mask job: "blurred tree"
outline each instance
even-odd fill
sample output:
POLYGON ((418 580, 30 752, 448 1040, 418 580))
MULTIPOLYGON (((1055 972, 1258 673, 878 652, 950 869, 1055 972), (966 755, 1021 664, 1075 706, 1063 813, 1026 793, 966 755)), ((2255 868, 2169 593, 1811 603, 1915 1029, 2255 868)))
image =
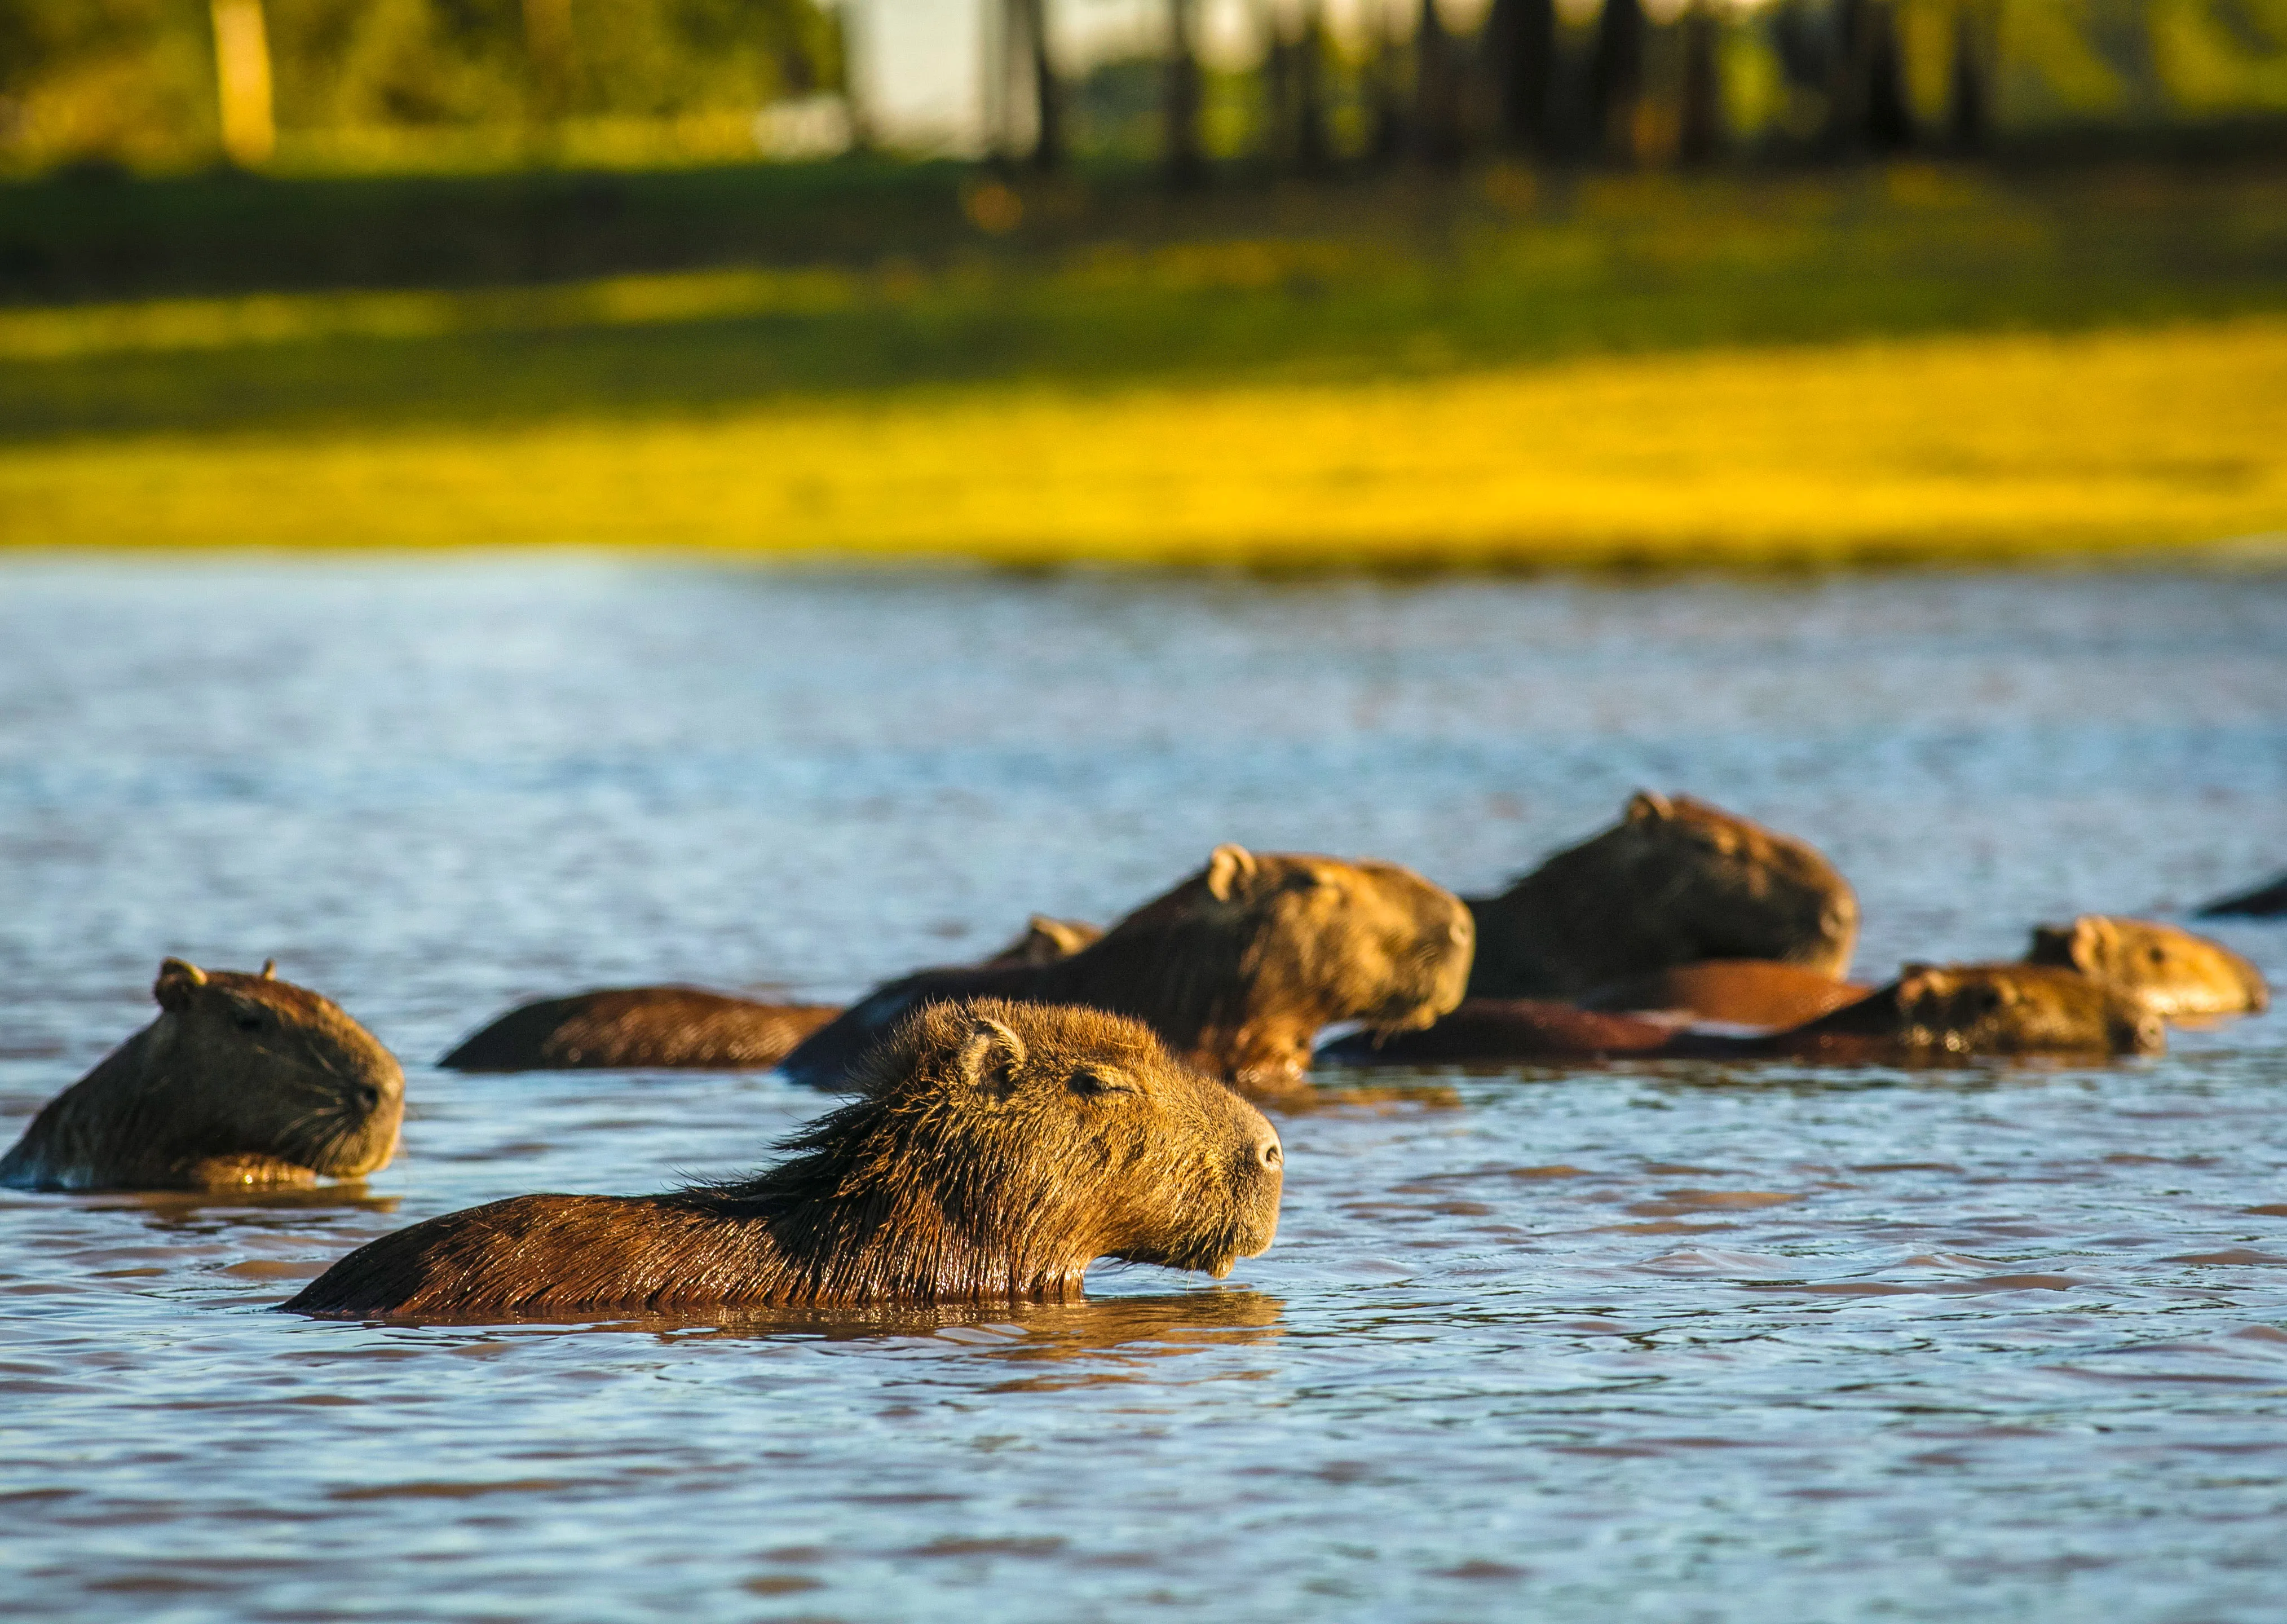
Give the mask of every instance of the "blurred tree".
POLYGON ((1693 0, 1681 19, 1682 55, 1678 115, 1678 158, 1687 165, 1712 162, 1723 144, 1722 88, 1721 75, 1723 25, 1711 0, 1693 0))
POLYGON ((1990 12, 1982 0, 1958 0, 1952 10, 1951 54, 1946 113, 1948 142, 1957 151, 1969 154, 1983 151, 1990 143, 1992 123, 1992 34, 1990 12))
POLYGON ((1637 113, 1642 99, 1646 17, 1640 0, 1603 0, 1599 15, 1589 68, 1588 115, 1593 132, 1592 147, 1631 160, 1637 154, 1637 113))
POLYGON ((1485 47, 1492 75, 1498 136, 1503 147, 1520 154, 1545 150, 1548 142, 1551 95, 1556 67, 1556 14, 1553 0, 1493 0, 1485 27, 1485 47))
POLYGON ((1167 47, 1163 93, 1163 159, 1167 180, 1177 188, 1193 188, 1205 178, 1205 162, 1201 139, 1202 80, 1194 38, 1194 0, 1168 0, 1167 47))
POLYGON ((1414 130, 1420 158, 1433 166, 1446 167, 1458 162, 1463 154, 1462 90, 1459 44, 1448 28, 1436 0, 1420 0, 1414 44, 1414 130))

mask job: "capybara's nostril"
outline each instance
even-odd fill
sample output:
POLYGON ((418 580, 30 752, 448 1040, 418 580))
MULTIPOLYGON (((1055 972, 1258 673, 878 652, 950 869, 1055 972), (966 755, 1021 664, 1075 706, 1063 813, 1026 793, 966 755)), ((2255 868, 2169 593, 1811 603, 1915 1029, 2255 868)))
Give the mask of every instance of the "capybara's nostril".
POLYGON ((1259 1140, 1255 1147, 1255 1158, 1260 1166, 1266 1168, 1278 1168, 1283 1166, 1283 1151, 1279 1141, 1274 1134, 1259 1140))
POLYGON ((353 1097, 358 1108, 362 1112, 370 1113, 377 1109, 381 1099, 380 1089, 370 1084, 361 1084, 355 1089, 353 1097))

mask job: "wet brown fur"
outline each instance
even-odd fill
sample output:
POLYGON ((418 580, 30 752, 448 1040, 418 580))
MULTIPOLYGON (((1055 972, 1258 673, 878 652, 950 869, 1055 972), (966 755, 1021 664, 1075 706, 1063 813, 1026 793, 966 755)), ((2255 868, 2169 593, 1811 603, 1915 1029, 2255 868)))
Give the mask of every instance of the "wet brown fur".
POLYGON ((2245 1013, 2268 1008, 2268 986, 2250 961, 2211 939, 2165 923, 2085 914, 2067 924, 2036 926, 2025 962, 2072 968, 2133 996, 2163 1018, 2245 1013))
POLYGON ((2047 1055, 2095 1057, 2160 1052, 2165 1037, 2158 1018, 2133 999, 2075 970, 2054 966, 2015 964, 1906 965, 1899 978, 1853 1003, 1784 1034, 1730 1041, 1685 1034, 1670 1049, 1673 1053, 1778 1057, 1833 1064, 1927 1063, 1987 1056, 2047 1055))
POLYGON ((320 1177, 352 1178, 377 1170, 394 1154, 402 1108, 403 1075, 398 1063, 367 1030, 322 995, 263 973, 210 971, 169 958, 153 988, 162 1013, 42 1110, 0 1165, 0 1186, 67 1190, 310 1186, 320 1177))
POLYGON ((1674 1023, 1625 1014, 1592 1011, 1556 1000, 1470 998, 1428 1029, 1386 1034, 1359 1033, 1320 1050, 1319 1058, 1333 1066, 1409 1066, 1480 1063, 1592 1060, 1626 1057, 1657 1056, 1671 1044, 1679 1030, 1674 1023))
POLYGON ((1917 1065, 2019 1054, 2098 1058, 2159 1051, 2164 1041, 2158 1018, 2132 999, 2074 970, 2026 964, 1909 966, 1899 979, 1791 1030, 1758 1035, 1713 1034, 1668 1019, 1595 1011, 1551 1001, 1471 999, 1426 1032, 1404 1034, 1378 1043, 1363 1037, 1348 1039, 1323 1052, 1328 1062, 1354 1065, 1771 1058, 1832 1065, 1917 1065))
POLYGON ((1283 1167, 1277 1135, 1252 1105, 1175 1060, 1142 1023, 1089 1010, 987 1002, 935 1004, 911 1016, 859 1066, 860 1097, 783 1144, 788 1158, 753 1179, 639 1198, 531 1194, 431 1220, 359 1248, 284 1306, 304 1313, 443 1319, 818 1304, 919 1304, 1078 1298, 1088 1263, 1105 1256, 1220 1275, 1270 1245, 1276 1229, 1283 1167))
POLYGON ((2203 917, 2236 916, 2274 918, 2287 915, 2287 873, 2251 890, 2219 899, 2202 907, 2197 912, 2203 917))
POLYGON ((1151 1025, 1178 1057, 1260 1101, 1296 1104, 1310 1097, 1305 1080, 1312 1040, 1323 1026, 1353 1018, 1386 1032, 1423 1026, 1459 1002, 1472 947, 1469 916, 1460 900, 1399 866, 1301 854, 1256 854, 1231 844, 1218 848, 1205 868, 1128 916, 1085 950, 1049 964, 925 972, 884 985, 803 1043, 784 1063, 787 1076, 815 1087, 840 1087, 858 1053, 910 1008, 936 1000, 980 996, 1088 1005, 1136 1017, 1151 1025))
MULTIPOLYGON (((471 1035, 439 1060, 443 1068, 475 1072, 593 1069, 764 1069, 776 1066, 804 1039, 843 1012, 840 1005, 760 1002, 687 986, 669 986, 597 990, 519 1005, 471 1035)), ((1068 955, 1102 935, 1092 924, 1035 915, 1022 936, 985 963, 1036 964, 1068 955)))
POLYGON ((1818 970, 1770 960, 1706 960, 1628 978, 1594 989, 1578 1002, 1584 1010, 1621 1012, 1655 1012, 1697 1022, 1777 1030, 1795 1027, 1865 997, 1872 987, 1840 980, 1818 970))
POLYGON ((1688 796, 1634 796, 1620 822, 1579 846, 1557 853, 1498 897, 1469 899, 1479 933, 1470 996, 1574 998, 1617 979, 1708 959, 1772 959, 1839 978, 1848 968, 1859 925, 1856 899, 1844 878, 1811 846, 1688 796))

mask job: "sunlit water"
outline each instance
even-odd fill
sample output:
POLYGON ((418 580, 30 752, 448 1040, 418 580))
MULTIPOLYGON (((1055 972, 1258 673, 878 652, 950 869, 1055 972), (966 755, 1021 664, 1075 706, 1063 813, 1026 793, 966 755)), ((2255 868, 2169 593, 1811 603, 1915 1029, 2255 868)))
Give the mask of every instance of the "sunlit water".
MULTIPOLYGON (((1461 889, 1485 888, 1609 819, 1636 785, 1692 790, 1815 839, 1858 883, 1869 923, 1859 963, 2014 955, 2032 922, 2083 909, 2169 914, 2287 865, 2287 580, 2275 575, 1916 575, 1775 582, 1299 584, 1105 577, 811 576, 593 564, 0 567, 0 1140, 144 1018, 160 956, 281 971, 336 995, 408 1061, 411 1107, 400 1160, 361 1190, 268 1202, 0 1196, 0 1613, 86 1619, 994 1618, 2258 1620, 2287 1597, 2287 1019, 2178 1034, 2169 1058, 2096 1071, 1545 1073, 1452 1078, 1460 1102, 1290 1118, 1286 1216, 1277 1247, 1219 1285, 1148 1270, 1099 1271, 1088 1305, 985 1315, 495 1328, 368 1328, 266 1311, 347 1247, 414 1218, 527 1189, 640 1191, 748 1167, 822 1102, 763 1075, 447 1076, 427 1063, 461 1034, 526 994, 661 978, 843 996, 886 972, 986 951, 1036 909, 1104 919, 1180 877, 1218 840, 1394 857, 1461 889)), ((2287 983, 2287 923, 2216 929, 2287 983)))

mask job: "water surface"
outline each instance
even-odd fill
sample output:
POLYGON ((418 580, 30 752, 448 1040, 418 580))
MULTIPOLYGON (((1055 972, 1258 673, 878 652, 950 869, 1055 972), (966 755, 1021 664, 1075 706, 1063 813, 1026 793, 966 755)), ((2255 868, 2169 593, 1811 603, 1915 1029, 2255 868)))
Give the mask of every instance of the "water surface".
MULTIPOLYGON (((1305 582, 1103 576, 804 575, 595 563, 60 564, 0 567, 0 1136, 142 1022, 159 957, 281 971, 336 995, 409 1063, 404 1153, 364 1187, 262 1201, 0 1194, 0 1581, 12 1613, 97 1620, 1136 1617, 2236 1620, 2276 1615, 2287 1498, 2287 1018, 2177 1034, 2169 1057, 2104 1069, 1553 1071, 1448 1077, 1457 1106, 1336 1110, 1288 1121, 1289 1193, 1278 1245, 1218 1285, 1147 1269, 1098 1270, 1088 1304, 1014 1312, 462 1328, 313 1324, 266 1311, 349 1245, 415 1218, 528 1189, 633 1192, 748 1167, 822 1102, 765 1075, 457 1076, 426 1064, 465 1031, 525 995, 663 978, 841 997, 904 967, 986 951, 1038 910, 1105 920, 1181 876, 1219 840, 1393 857, 1460 889, 1487 888, 1608 820, 1638 785, 1698 793, 1817 841, 1861 890, 1865 976, 1905 959, 2014 955, 2032 922, 2088 908, 2165 915, 2287 865, 2287 578, 2266 574, 1919 574, 1780 581, 1305 582)), ((2287 924, 2216 928, 2287 984, 2287 924)))

